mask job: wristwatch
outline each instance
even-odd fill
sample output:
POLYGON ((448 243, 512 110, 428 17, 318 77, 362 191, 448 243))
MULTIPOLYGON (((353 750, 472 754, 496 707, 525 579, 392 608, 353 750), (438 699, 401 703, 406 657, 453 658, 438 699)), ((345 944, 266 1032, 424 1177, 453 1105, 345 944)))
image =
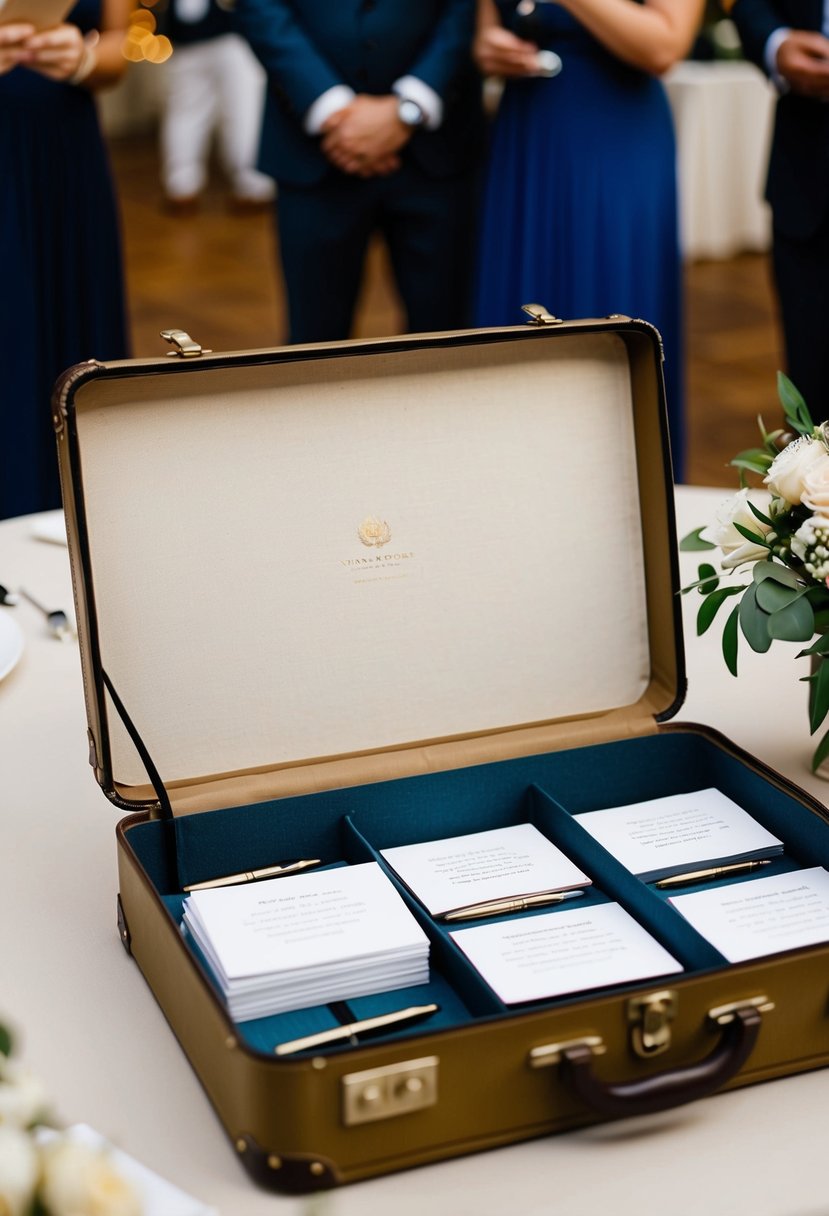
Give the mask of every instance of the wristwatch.
POLYGON ((425 120, 425 115, 421 106, 415 101, 409 98, 404 98, 399 99, 397 112, 399 120, 407 127, 414 128, 422 125, 425 120))

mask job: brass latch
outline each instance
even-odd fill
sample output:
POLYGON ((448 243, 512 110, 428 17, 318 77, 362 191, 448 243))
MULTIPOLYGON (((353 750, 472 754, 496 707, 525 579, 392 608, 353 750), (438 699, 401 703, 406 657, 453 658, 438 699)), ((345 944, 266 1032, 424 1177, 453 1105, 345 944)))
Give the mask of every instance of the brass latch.
POLYGON ((600 1035, 583 1035, 580 1037, 532 1048, 529 1053, 527 1062, 530 1068, 537 1069, 554 1065, 559 1063, 565 1051, 575 1047, 588 1047, 593 1055, 602 1055, 606 1053, 606 1048, 600 1035))
POLYGON ((673 990, 663 990, 658 992, 632 998, 627 1005, 627 1018, 630 1029, 630 1042, 634 1054, 642 1058, 650 1058, 669 1049, 671 1041, 671 1029, 670 1022, 676 1017, 678 994, 673 990))
POLYGON ((353 1126, 407 1114, 436 1104, 438 1099, 438 1057, 433 1056, 346 1075, 341 1078, 342 1108, 342 1119, 345 1126, 353 1126))
POLYGON ((749 998, 712 1008, 708 1012, 708 1019, 720 1027, 730 1024, 734 1019, 739 1009, 749 1007, 754 1008, 763 1013, 772 1012, 775 1007, 774 1002, 770 1001, 766 995, 749 998))
POLYGON ((533 324, 539 326, 556 325, 563 324, 563 319, 553 315, 542 305, 536 303, 522 304, 522 309, 530 318, 529 324, 533 324))
POLYGON ((160 336, 176 348, 168 353, 168 357, 192 358, 213 352, 203 347, 192 339, 187 332, 179 329, 160 330, 160 336))

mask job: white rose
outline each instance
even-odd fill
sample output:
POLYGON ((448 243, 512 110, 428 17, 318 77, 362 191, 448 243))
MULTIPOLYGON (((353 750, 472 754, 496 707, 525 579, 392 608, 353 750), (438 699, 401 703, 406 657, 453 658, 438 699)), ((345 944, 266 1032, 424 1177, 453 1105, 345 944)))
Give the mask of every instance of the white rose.
POLYGON ((43 1150, 41 1196, 50 1216, 140 1216, 141 1204, 133 1188, 115 1168, 106 1152, 65 1137, 51 1141, 43 1150))
POLYGON ((798 505, 801 501, 804 490, 805 478, 812 470, 821 465, 829 465, 829 452, 821 441, 804 436, 787 445, 775 458, 764 480, 771 493, 782 498, 792 505, 798 505))
POLYGON ((816 517, 821 517, 829 522, 829 458, 825 461, 819 461, 809 468, 804 478, 804 485, 802 497, 802 503, 812 511, 816 517))
POLYGON ((23 1216, 30 1208, 38 1175, 38 1162, 37 1153, 31 1138, 17 1127, 0 1126, 0 1216, 23 1216))
MULTIPOLYGON (((770 530, 769 526, 757 519, 748 506, 748 489, 744 488, 720 506, 716 514, 715 522, 702 531, 702 537, 718 546, 724 555, 720 565, 725 569, 730 569, 747 562, 760 560, 767 556, 767 549, 749 540, 738 531, 734 524, 739 524, 753 532, 765 536, 770 530)), ((766 513, 766 507, 760 506, 760 510, 766 513)))
POLYGON ((45 1114, 47 1103, 46 1092, 41 1082, 32 1074, 18 1066, 16 1062, 6 1060, 0 1075, 0 1125, 9 1124, 24 1128, 29 1127, 45 1114))

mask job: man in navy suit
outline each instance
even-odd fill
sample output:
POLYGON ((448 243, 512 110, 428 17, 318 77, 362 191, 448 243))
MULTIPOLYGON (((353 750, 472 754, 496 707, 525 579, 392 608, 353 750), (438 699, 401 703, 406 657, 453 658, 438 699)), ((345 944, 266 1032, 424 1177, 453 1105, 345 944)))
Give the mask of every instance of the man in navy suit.
POLYGON ((773 214, 773 259, 790 377, 803 395, 815 420, 829 419, 829 0, 737 0, 731 14, 738 28, 746 55, 774 79, 782 93, 778 101, 766 192, 773 214))
POLYGON ((470 60, 475 0, 237 0, 238 23, 267 70, 268 84, 259 167, 278 181, 277 221, 292 343, 348 338, 370 236, 382 231, 411 332, 466 325, 474 229, 476 171, 483 135, 480 80, 470 60))

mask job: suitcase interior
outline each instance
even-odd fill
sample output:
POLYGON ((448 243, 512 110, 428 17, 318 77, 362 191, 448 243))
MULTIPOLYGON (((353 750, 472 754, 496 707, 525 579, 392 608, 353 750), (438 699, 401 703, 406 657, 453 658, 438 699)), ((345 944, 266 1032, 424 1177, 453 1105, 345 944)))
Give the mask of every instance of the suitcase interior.
POLYGON ((716 786, 785 842, 768 875, 829 863, 829 824, 820 805, 705 728, 664 725, 682 703, 684 678, 672 501, 658 337, 644 322, 616 320, 178 360, 79 366, 65 377, 55 408, 89 722, 91 764, 109 798, 135 814, 118 826, 123 934, 251 1173, 277 1189, 306 1190, 590 1121, 597 1116, 526 1068, 531 1047, 600 1030, 608 1055, 596 1069, 636 1078, 704 1056, 712 1041, 705 1010, 747 997, 784 1010, 786 1034, 767 1025, 738 1083, 812 1066, 829 1058, 825 984, 798 989, 791 979, 825 967, 826 949, 809 949, 733 967, 668 904, 667 895, 632 876, 578 826, 577 812, 716 786), (391 875, 431 939, 431 981, 426 987, 357 998, 348 1004, 357 1019, 428 1001, 441 1007, 427 1022, 371 1041, 275 1059, 275 1044, 336 1025, 327 1005, 233 1024, 196 950, 179 933, 184 885, 297 857, 320 857, 328 867, 381 859, 379 849, 531 821, 590 874, 595 883, 579 907, 616 900, 683 964, 684 974, 667 979, 680 1001, 670 1045, 658 1061, 632 1051, 625 1004, 656 981, 506 1008, 447 935, 391 875), (342 1114, 349 1077, 424 1059, 440 1061, 440 1092, 355 1121, 342 1114))

